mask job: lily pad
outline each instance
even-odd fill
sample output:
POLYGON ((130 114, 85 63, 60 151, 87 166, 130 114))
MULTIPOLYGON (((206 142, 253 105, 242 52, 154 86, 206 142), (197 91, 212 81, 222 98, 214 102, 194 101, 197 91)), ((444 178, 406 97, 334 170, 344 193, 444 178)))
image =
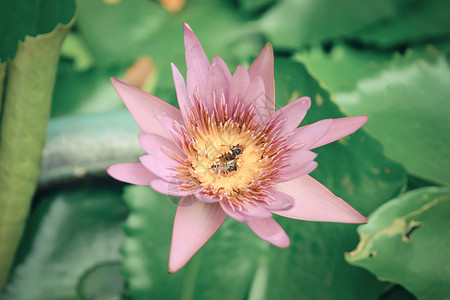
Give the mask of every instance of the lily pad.
POLYGON ((121 259, 118 250, 124 235, 120 226, 127 215, 128 210, 121 198, 121 188, 103 187, 99 183, 96 188, 75 186, 43 196, 28 221, 24 237, 16 258, 16 265, 0 298, 4 300, 15 299, 45 299, 49 300, 78 299, 78 291, 82 295, 93 294, 110 281, 114 281, 123 286, 125 281, 117 273, 109 272, 103 273, 102 278, 97 278, 93 272, 101 270, 101 266, 117 264, 121 259))
POLYGON ((355 49, 343 43, 333 45, 333 47, 329 53, 325 52, 322 47, 316 46, 308 50, 304 50, 295 54, 295 59, 305 64, 311 74, 333 92, 352 90, 356 88, 356 84, 361 77, 371 72, 379 70, 379 65, 389 59, 391 55, 370 50, 355 49))
POLYGON ((387 48, 392 48, 399 45, 409 44, 413 44, 424 41, 431 42, 447 39, 450 32, 450 18, 448 18, 448 12, 450 9, 450 2, 439 0, 430 0, 426 1, 417 1, 405 7, 396 18, 386 20, 382 23, 371 26, 350 37, 358 39, 361 42, 367 45, 371 45, 375 44, 380 47, 387 48))
POLYGON ((347 113, 354 115, 361 114, 368 114, 370 118, 366 126, 367 130, 381 141, 385 148, 386 155, 403 164, 408 171, 415 176, 446 185, 450 185, 450 158, 448 150, 450 146, 450 120, 448 116, 450 112, 450 89, 448 85, 450 78, 450 66, 445 56, 431 47, 423 55, 417 55, 411 51, 403 56, 398 55, 380 70, 360 79, 355 90, 350 92, 340 92, 335 94, 335 99, 347 113))
POLYGON ((420 299, 447 299, 450 295, 450 271, 448 263, 448 251, 450 244, 448 214, 450 207, 450 188, 429 187, 414 190, 388 202, 376 210, 369 218, 369 223, 358 227, 361 242, 354 251, 347 254, 346 258, 349 263, 362 267, 371 271, 380 279, 400 283, 420 299))
POLYGON ((256 22, 255 27, 262 31, 274 45, 276 47, 293 49, 297 49, 306 45, 354 33, 362 29, 371 24, 375 24, 386 19, 394 18, 401 9, 405 2, 413 2, 411 1, 391 1, 387 0, 379 1, 358 1, 348 0, 342 1, 324 0, 308 1, 287 0, 280 1, 269 10, 256 22))

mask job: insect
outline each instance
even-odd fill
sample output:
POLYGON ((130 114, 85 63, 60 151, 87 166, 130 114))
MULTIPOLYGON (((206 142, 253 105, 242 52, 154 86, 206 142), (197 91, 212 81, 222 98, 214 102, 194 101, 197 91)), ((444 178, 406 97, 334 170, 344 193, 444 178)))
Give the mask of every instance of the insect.
POLYGON ((237 171, 237 163, 238 157, 241 153, 242 155, 243 150, 241 145, 237 144, 236 146, 232 146, 230 151, 221 155, 218 159, 218 161, 215 161, 211 168, 218 172, 219 176, 223 171, 226 174, 230 172, 237 171))
POLYGON ((230 151, 231 153, 234 157, 241 154, 242 152, 242 146, 239 144, 235 145, 237 146, 232 146, 231 150, 230 151))

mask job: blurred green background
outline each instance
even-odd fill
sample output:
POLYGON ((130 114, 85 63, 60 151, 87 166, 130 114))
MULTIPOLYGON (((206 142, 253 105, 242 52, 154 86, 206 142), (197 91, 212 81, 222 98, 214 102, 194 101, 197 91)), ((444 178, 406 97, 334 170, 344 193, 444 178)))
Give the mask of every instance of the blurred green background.
POLYGON ((375 1, 333 0, 185 0, 0 0, 0 282, 5 281, 0 300, 65 299, 331 299, 450 299, 450 229, 448 218, 450 207, 450 117, 450 0, 381 0, 375 1), (233 72, 238 64, 248 66, 267 42, 272 42, 275 53, 276 104, 278 108, 301 96, 311 96, 313 103, 303 125, 325 118, 369 114, 369 122, 355 134, 317 150, 319 167, 312 175, 370 219, 362 226, 298 221, 276 217, 292 240, 290 248, 279 249, 261 240, 244 224, 228 219, 212 238, 181 271, 171 275, 167 273, 170 240, 177 199, 158 194, 149 188, 125 185, 108 177, 104 169, 114 163, 136 161, 142 152, 137 137, 139 130, 110 84, 110 77, 115 76, 139 87, 177 106, 170 65, 171 61, 185 74, 182 22, 187 22, 197 35, 209 58, 221 56, 233 72))

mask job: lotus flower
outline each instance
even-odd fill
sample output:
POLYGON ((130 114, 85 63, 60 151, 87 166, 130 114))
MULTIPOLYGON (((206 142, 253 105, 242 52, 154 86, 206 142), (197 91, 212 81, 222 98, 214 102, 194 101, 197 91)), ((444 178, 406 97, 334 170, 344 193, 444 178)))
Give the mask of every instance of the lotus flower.
POLYGON ((210 63, 199 41, 189 26, 184 24, 185 53, 187 69, 186 82, 176 67, 172 64, 173 76, 179 105, 179 109, 154 96, 114 78, 112 83, 142 132, 139 136, 140 143, 147 154, 141 157, 139 163, 122 163, 111 166, 107 170, 110 175, 118 180, 137 185, 149 185, 159 193, 181 197, 175 216, 169 262, 169 271, 174 272, 182 268, 213 234, 228 216, 240 222, 245 222, 259 237, 281 248, 288 247, 290 241, 284 230, 272 217, 272 213, 292 219, 349 223, 365 223, 367 219, 308 174, 316 168, 315 155, 311 150, 339 139, 356 131, 367 121, 367 116, 361 116, 322 120, 306 126, 298 127, 310 106, 310 98, 303 97, 275 111, 274 59, 272 46, 268 43, 248 69, 238 65, 233 75, 220 57, 214 57, 210 63))

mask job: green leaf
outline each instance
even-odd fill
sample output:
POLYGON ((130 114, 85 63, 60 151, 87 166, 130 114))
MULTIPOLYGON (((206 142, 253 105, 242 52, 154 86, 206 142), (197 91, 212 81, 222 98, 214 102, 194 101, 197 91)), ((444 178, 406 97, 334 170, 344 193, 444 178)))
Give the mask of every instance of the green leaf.
POLYGON ((97 113, 116 110, 125 107, 112 86, 110 79, 112 77, 118 77, 124 73, 125 67, 111 68, 96 67, 80 71, 76 69, 76 65, 62 61, 60 63, 56 81, 52 105, 52 117, 57 117, 72 114, 78 114, 97 113))
POLYGON ((109 166, 114 163, 136 161, 144 152, 140 146, 137 136, 141 132, 127 110, 99 114, 75 115, 53 118, 48 122, 47 137, 42 158, 42 167, 39 179, 39 185, 50 185, 56 182, 102 173, 109 166), (67 141, 71 141, 71 147, 67 147, 67 141))
POLYGON ((14 57, 18 48, 18 41, 24 41, 26 36, 34 37, 41 34, 52 32, 58 23, 68 24, 74 15, 75 11, 75 2, 72 0, 23 0, 19 1, 1 1, 0 6, 0 62, 14 57))
MULTIPOLYGON (((186 299, 244 299, 249 291, 249 299, 297 299, 301 297, 309 299, 377 299, 385 285, 376 280, 370 273, 346 264, 343 254, 357 244, 357 237, 354 225, 315 223, 278 218, 291 238, 291 246, 287 249, 279 249, 258 238, 245 224, 228 219, 183 269, 172 275, 167 274, 171 229, 176 207, 167 197, 153 192, 147 187, 133 187, 128 189, 125 197, 131 211, 125 226, 127 238, 122 249, 124 257, 123 274, 129 282, 130 294, 136 299, 159 299, 172 297, 186 299)), ((405 185, 406 175, 403 169, 383 156, 380 144, 361 130, 343 141, 319 149, 319 168, 313 175, 363 213, 367 214, 389 199, 397 195, 405 185)), ((303 65, 288 59, 277 59, 275 68, 278 104, 283 105, 290 99, 304 95, 312 95, 313 101, 306 123, 325 118, 344 116, 331 101, 328 94, 307 72, 303 65)))
POLYGON ((375 24, 380 21, 387 18, 394 18, 400 9, 403 2, 413 2, 411 1, 355 1, 351 0, 339 1, 328 0, 310 1, 284 0, 286 1, 280 1, 262 16, 255 26, 266 34, 275 47, 284 48, 292 48, 296 49, 308 44, 343 36, 353 33, 371 24, 375 24))
POLYGON ((377 44, 379 46, 387 48, 407 43, 414 43, 426 41, 432 42, 441 39, 446 39, 450 33, 450 20, 447 13, 450 9, 450 1, 430 0, 428 1, 417 1, 410 5, 405 7, 396 18, 392 18, 363 30, 351 37, 356 38, 362 42, 369 45, 377 44))
POLYGON ((124 237, 120 225, 127 215, 127 209, 121 198, 121 188, 112 188, 108 186, 102 186, 97 183, 95 188, 75 186, 51 193, 39 199, 39 203, 31 215, 16 260, 16 267, 1 297, 2 300, 17 299, 44 299, 49 300, 78 299, 77 292, 86 299, 88 295, 98 294, 104 286, 111 286, 112 282, 118 283, 107 292, 111 294, 123 293, 124 280, 117 274, 117 264, 120 259, 118 248, 124 237))
POLYGON ((413 52, 409 52, 404 56, 397 56, 379 71, 360 79, 355 90, 350 92, 342 92, 335 94, 336 100, 348 114, 366 114, 370 116, 366 128, 384 144, 386 155, 403 164, 410 173, 418 177, 448 185, 450 184, 450 163, 448 152, 450 145, 450 120, 448 116, 450 109, 450 89, 448 85, 450 78, 450 68, 445 56, 430 48, 423 56, 418 56, 413 52))
POLYGON ((47 120, 49 115, 51 99, 61 43, 72 23, 66 25, 58 24, 52 32, 34 37, 27 36, 24 42, 19 42, 17 53, 14 59, 8 63, 6 83, 4 88, 2 114, 0 130, 0 225, 1 229, 0 234, 0 287, 3 285, 13 258, 16 247, 20 239, 31 201, 38 180, 42 149, 44 144, 47 120))
POLYGON ((448 262, 448 249, 450 244, 448 214, 450 207, 450 188, 443 188, 430 187, 414 190, 388 202, 375 211, 370 217, 368 224, 362 225, 358 228, 361 241, 357 248, 346 256, 347 262, 367 269, 374 273, 379 279, 400 283, 420 299, 448 299, 450 292, 450 272, 448 262))
MULTIPOLYGON (((236 56, 242 57, 242 54, 230 51, 237 40, 245 32, 243 27, 244 21, 228 1, 212 1, 198 0, 188 1, 183 9, 178 14, 173 15, 163 9, 158 2, 145 0, 123 1, 113 5, 100 0, 79 0, 79 12, 77 24, 98 63, 102 65, 121 64, 126 64, 143 55, 149 55, 155 62, 158 69, 169 69, 167 77, 171 77, 170 70, 170 62, 174 62, 183 69, 184 61, 183 22, 188 22, 197 35, 201 37, 200 41, 210 41, 203 45, 207 54, 221 55, 224 59, 236 56), (212 15, 211 11, 217 12, 212 15)), ((250 53, 254 55, 258 53, 250 53)))
POLYGON ((310 49, 299 52, 295 54, 295 59, 305 64, 311 74, 312 74, 333 92, 347 90, 353 90, 356 86, 357 81, 362 77, 368 73, 379 69, 379 64, 386 61, 390 58, 387 54, 368 50, 357 50, 344 44, 334 45, 330 53, 326 53, 322 47, 316 46, 310 49))
POLYGON ((6 62, 3 63, 2 64, 0 60, 0 114, 1 116, 3 101, 2 97, 4 89, 5 79, 6 74, 7 64, 6 62))

